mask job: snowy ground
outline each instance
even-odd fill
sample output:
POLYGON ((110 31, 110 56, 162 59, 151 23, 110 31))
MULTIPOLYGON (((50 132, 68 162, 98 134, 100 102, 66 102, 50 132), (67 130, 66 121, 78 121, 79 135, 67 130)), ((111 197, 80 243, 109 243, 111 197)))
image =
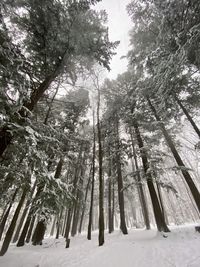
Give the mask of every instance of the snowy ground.
POLYGON ((98 248, 97 239, 97 233, 93 235, 92 241, 88 241, 84 235, 78 236, 71 239, 71 244, 69 249, 65 249, 64 239, 57 240, 51 239, 46 239, 43 245, 34 247, 35 246, 27 245, 22 248, 16 248, 13 244, 9 249, 8 253, 4 256, 0 258, 0 267, 85 267, 200 267, 200 234, 194 230, 194 226, 173 228, 171 233, 165 238, 154 230, 147 231, 145 230, 130 230, 129 235, 124 236, 118 231, 110 235, 106 234, 105 237, 106 242, 104 246, 98 248))

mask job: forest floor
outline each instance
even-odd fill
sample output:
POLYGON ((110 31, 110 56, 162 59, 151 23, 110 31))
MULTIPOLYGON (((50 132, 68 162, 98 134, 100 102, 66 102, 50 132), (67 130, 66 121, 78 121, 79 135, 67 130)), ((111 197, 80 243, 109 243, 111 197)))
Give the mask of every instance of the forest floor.
POLYGON ((163 237, 161 233, 157 234, 156 230, 129 230, 129 234, 125 236, 116 230, 113 234, 105 234, 105 245, 98 248, 98 232, 94 233, 92 237, 92 241, 88 241, 85 235, 80 235, 71 239, 70 248, 65 249, 65 243, 63 238, 58 240, 51 238, 46 238, 41 246, 37 246, 27 245, 21 248, 17 248, 13 243, 6 255, 0 258, 0 267, 86 267, 200 267, 200 233, 194 231, 194 226, 189 226, 173 227, 167 237, 163 237))

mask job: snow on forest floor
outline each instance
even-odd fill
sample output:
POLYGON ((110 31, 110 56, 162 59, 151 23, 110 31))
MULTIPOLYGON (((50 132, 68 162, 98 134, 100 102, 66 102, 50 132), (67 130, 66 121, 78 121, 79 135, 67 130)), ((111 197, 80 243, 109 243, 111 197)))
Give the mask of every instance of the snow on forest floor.
POLYGON ((92 241, 88 241, 85 235, 80 235, 71 239, 70 248, 66 249, 64 239, 55 240, 54 238, 45 239, 42 246, 37 246, 27 245, 21 248, 16 248, 16 245, 11 245, 6 255, 0 258, 0 267, 86 267, 200 267, 200 234, 194 230, 194 226, 171 227, 172 232, 165 238, 154 230, 129 230, 129 234, 125 236, 118 231, 116 231, 110 235, 105 233, 105 243, 103 247, 98 247, 97 239, 98 237, 98 233, 93 234, 92 241))

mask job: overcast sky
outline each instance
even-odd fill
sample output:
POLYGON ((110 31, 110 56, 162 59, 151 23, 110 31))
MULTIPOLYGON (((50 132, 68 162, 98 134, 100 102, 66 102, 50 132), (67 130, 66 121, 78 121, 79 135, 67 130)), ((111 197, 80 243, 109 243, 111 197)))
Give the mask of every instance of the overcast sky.
POLYGON ((115 41, 119 40, 120 42, 120 46, 119 44, 117 51, 116 49, 117 55, 113 57, 113 59, 111 63, 111 70, 109 74, 108 73, 108 78, 113 79, 117 77, 117 75, 125 71, 126 71, 127 61, 126 59, 120 59, 120 57, 126 55, 129 49, 129 38, 128 33, 131 28, 132 24, 130 19, 126 11, 126 5, 131 1, 129 0, 102 0, 101 2, 96 5, 96 9, 105 9, 108 15, 108 23, 110 40, 115 41))

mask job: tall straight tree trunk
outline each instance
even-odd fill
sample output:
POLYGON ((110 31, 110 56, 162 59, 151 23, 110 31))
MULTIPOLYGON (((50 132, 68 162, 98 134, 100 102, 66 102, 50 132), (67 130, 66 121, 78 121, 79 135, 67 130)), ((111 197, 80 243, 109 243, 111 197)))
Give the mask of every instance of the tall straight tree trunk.
POLYGON ((92 166, 90 169, 87 185, 86 188, 84 201, 83 208, 80 220, 79 228, 78 232, 81 233, 82 229, 82 226, 85 213, 87 198, 90 184, 91 180, 91 178, 92 166))
POLYGON ((56 215, 53 220, 53 222, 50 233, 50 236, 53 236, 54 235, 54 231, 56 223, 56 215))
POLYGON ((167 225, 169 225, 168 218, 166 214, 164 206, 163 199, 161 191, 160 184, 156 181, 157 190, 160 203, 160 204, 163 214, 164 217, 167 225))
POLYGON ((4 239, 0 253, 0 256, 2 256, 6 253, 12 238, 18 218, 20 212, 26 197, 27 189, 24 189, 20 200, 16 209, 13 217, 9 227, 6 233, 5 239, 4 239))
POLYGON ((27 232, 26 239, 25 238, 26 243, 29 243, 31 238, 34 226, 36 218, 36 215, 33 215, 31 219, 30 225, 27 232))
POLYGON ((96 146, 96 142, 95 125, 95 115, 93 110, 93 146, 92 163, 92 171, 91 188, 91 197, 90 202, 89 217, 88 228, 87 235, 87 239, 90 240, 91 240, 92 223, 93 211, 93 207, 94 191, 94 186, 95 170, 95 160, 96 146))
POLYGON ((181 100, 177 97, 175 93, 174 92, 173 96, 175 100, 179 106, 182 110, 185 115, 195 131, 199 138, 200 138, 200 130, 196 124, 193 119, 190 115, 189 113, 182 103, 181 100))
POLYGON ((60 234, 61 224, 61 222, 63 214, 63 208, 62 206, 60 213, 58 217, 57 226, 56 239, 58 239, 60 234))
POLYGON ((150 228, 150 222, 148 208, 146 201, 146 199, 145 194, 143 189, 142 180, 140 175, 140 171, 139 169, 137 157, 134 144, 133 139, 132 129, 130 127, 130 133, 132 148, 134 161, 135 169, 137 173, 137 179, 139 191, 140 200, 141 202, 142 212, 146 228, 148 231, 150 228))
POLYGON ((101 140, 101 134, 100 115, 100 90, 98 86, 98 93, 97 112, 97 126, 98 142, 98 146, 99 152, 98 150, 99 162, 99 234, 98 238, 99 242, 99 246, 102 246, 104 243, 104 202, 104 188, 103 169, 103 154, 101 140))
MULTIPOLYGON (((109 159, 108 174, 108 232, 111 233, 114 231, 114 224, 112 212, 112 182, 113 184, 112 177, 112 169, 111 162, 110 158, 109 159)), ((110 157, 110 150, 109 152, 109 157, 110 157)))
POLYGON ((32 218, 34 213, 34 207, 33 209, 36 200, 37 198, 40 194, 44 188, 44 184, 39 184, 41 185, 38 185, 36 194, 33 200, 29 211, 24 225, 21 233, 16 246, 18 247, 23 246, 24 246, 25 242, 26 234, 27 236, 28 231, 31 221, 32 218))
POLYGON ((113 230, 114 232, 114 224, 115 210, 115 184, 113 180, 112 187, 112 218, 113 230))
POLYGON ((68 209, 67 219, 66 224, 65 234, 66 244, 66 248, 70 247, 69 246, 70 241, 69 236, 71 226, 72 214, 73 210, 72 207, 68 209))
POLYGON ((115 135, 116 141, 116 151, 117 149, 116 156, 116 166, 117 174, 118 192, 118 196, 120 215, 120 228, 123 234, 128 234, 125 218, 124 203, 124 197, 123 186, 123 182, 121 166, 121 160, 120 151, 121 147, 120 146, 119 135, 119 131, 118 118, 116 118, 115 121, 115 125, 116 137, 115 135))
POLYGON ((167 143, 176 161, 178 166, 182 168, 181 171, 184 178, 187 184, 190 189, 192 195, 194 199, 196 204, 199 211, 200 213, 200 194, 192 178, 186 168, 173 142, 164 125, 161 120, 155 108, 151 102, 149 98, 147 98, 148 103, 158 123, 159 121, 160 123, 160 127, 167 143))
POLYGON ((67 218, 67 214, 68 212, 66 207, 65 212, 65 214, 64 219, 62 231, 62 236, 65 237, 65 233, 67 218))
MULTIPOLYGON (((73 182, 72 196, 75 196, 77 191, 77 186, 79 178, 80 167, 79 165, 81 165, 82 157, 83 145, 82 143, 78 157, 77 163, 75 169, 74 177, 73 182), (77 167, 78 165, 79 167, 77 167)), ((66 244, 66 248, 69 248, 70 241, 69 237, 71 225, 72 218, 74 207, 74 203, 71 203, 71 205, 68 210, 68 212, 66 224, 65 234, 66 244)))
POLYGON ((5 226, 6 223, 11 209, 16 196, 18 192, 18 189, 15 189, 15 191, 13 195, 9 205, 6 211, 7 212, 5 212, 0 224, 0 241, 2 237, 2 236, 5 226))
POLYGON ((135 130, 135 133, 138 144, 138 146, 140 150, 144 171, 147 179, 147 184, 149 191, 152 203, 154 214, 155 219, 158 231, 170 232, 168 231, 170 231, 167 226, 161 209, 158 197, 156 192, 151 174, 148 172, 149 166, 148 159, 145 151, 144 148, 143 140, 142 139, 137 121, 134 118, 133 121, 133 126, 135 130))
POLYGON ((31 191, 29 198, 26 203, 26 205, 23 212, 21 217, 20 220, 20 221, 17 228, 13 239, 13 243, 14 243, 18 240, 20 232, 26 216, 28 211, 29 205, 30 207, 31 200, 33 196, 35 189, 37 183, 35 179, 35 182, 31 191))
POLYGON ((80 198, 79 192, 77 192, 75 201, 73 211, 72 225, 71 230, 71 236, 73 237, 75 236, 77 232, 77 228, 79 216, 80 207, 80 203, 79 200, 80 202, 79 196, 80 198))

